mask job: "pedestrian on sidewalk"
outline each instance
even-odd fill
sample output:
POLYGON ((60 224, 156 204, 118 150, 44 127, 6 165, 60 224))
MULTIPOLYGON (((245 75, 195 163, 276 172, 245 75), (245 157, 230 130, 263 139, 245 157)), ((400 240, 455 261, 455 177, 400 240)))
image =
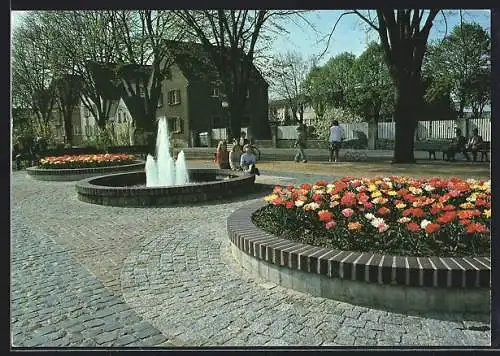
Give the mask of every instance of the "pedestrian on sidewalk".
POLYGON ((295 163, 296 162, 301 162, 306 163, 307 161, 306 156, 304 150, 306 147, 306 132, 307 128, 305 124, 302 123, 301 122, 297 128, 297 133, 298 135, 294 145, 297 149, 298 150, 294 158, 295 163))
POLYGON ((339 124, 337 120, 333 120, 330 128, 329 143, 329 162, 339 162, 339 151, 341 147, 341 143, 343 139, 343 131, 339 124))

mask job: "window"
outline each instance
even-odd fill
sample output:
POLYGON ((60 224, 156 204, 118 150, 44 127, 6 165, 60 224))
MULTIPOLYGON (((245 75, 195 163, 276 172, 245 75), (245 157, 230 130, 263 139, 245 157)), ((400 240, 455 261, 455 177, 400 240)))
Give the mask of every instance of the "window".
POLYGON ((246 93, 246 97, 247 99, 250 98, 250 90, 251 89, 247 88, 246 93))
POLYGON ((184 131, 184 124, 183 120, 178 117, 170 117, 172 118, 168 118, 167 123, 168 121, 168 131, 172 133, 183 133, 184 131))
POLYGON ((161 91, 160 94, 158 98, 157 108, 159 108, 163 107, 163 94, 161 91))
POLYGON ((210 93, 211 97, 220 97, 220 90, 218 86, 216 84, 212 83, 210 93))
POLYGON ((178 89, 174 89, 176 90, 170 90, 168 93, 168 103, 169 105, 173 105, 180 104, 180 90, 178 89))
POLYGON ((139 89, 139 96, 141 97, 145 97, 145 91, 143 86, 140 86, 139 89))
POLYGON ((84 108, 85 112, 85 117, 89 117, 90 115, 90 110, 86 107, 84 108))

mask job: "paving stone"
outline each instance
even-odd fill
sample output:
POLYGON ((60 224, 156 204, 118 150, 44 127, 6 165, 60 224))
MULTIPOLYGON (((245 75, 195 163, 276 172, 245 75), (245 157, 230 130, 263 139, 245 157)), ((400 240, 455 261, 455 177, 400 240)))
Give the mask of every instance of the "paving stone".
MULTIPOLYGON (((127 208, 94 205, 79 201, 75 194, 74 182, 41 182, 32 180, 22 172, 13 172, 11 217, 12 275, 11 282, 12 342, 23 346, 27 343, 96 347, 98 336, 103 345, 150 347, 156 344, 183 346, 209 345, 218 346, 226 344, 246 346, 284 343, 297 346, 379 344, 448 345, 452 339, 458 339, 466 345, 483 345, 489 343, 490 331, 484 328, 468 330, 461 321, 475 321, 475 316, 439 314, 415 317, 355 306, 292 291, 250 275, 236 263, 229 248, 225 219, 237 208, 263 196, 256 195, 231 202, 151 209, 127 208), (41 329, 53 338, 59 330, 68 333, 53 341, 36 332, 41 329)), ((309 181, 315 177, 297 174, 296 181, 309 181)))

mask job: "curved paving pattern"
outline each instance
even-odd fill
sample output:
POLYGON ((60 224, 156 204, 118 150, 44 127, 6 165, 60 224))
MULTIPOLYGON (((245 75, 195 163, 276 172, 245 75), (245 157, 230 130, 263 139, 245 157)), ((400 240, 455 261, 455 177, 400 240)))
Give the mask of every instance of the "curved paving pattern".
MULTIPOLYGON (((15 346, 102 346, 122 343, 126 346, 265 345, 490 345, 489 318, 453 314, 409 316, 364 308, 295 292, 251 278, 237 266, 229 253, 225 218, 250 199, 191 207, 141 209, 98 206, 77 201, 74 183, 33 181, 23 172, 15 172, 13 176, 12 235, 12 336, 15 346), (67 324, 77 320, 81 331, 74 331, 67 324), (82 311, 82 320, 71 314, 72 307, 82 311), (124 308, 126 316, 120 318, 120 308, 124 308), (97 319, 86 324, 85 317, 97 319)), ((257 181, 265 181, 266 177, 260 176, 257 181)))

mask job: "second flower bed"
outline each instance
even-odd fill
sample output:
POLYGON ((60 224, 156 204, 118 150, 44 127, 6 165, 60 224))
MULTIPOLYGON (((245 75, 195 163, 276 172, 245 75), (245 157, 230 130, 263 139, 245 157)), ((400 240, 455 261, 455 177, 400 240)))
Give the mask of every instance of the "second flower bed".
POLYGON ((343 250, 370 252, 406 256, 485 256, 490 254, 491 189, 489 181, 463 180, 457 178, 445 179, 434 178, 426 180, 404 177, 376 178, 372 179, 347 177, 332 183, 321 181, 314 184, 303 184, 298 187, 288 186, 276 186, 271 194, 264 199, 270 204, 254 214, 253 220, 256 225, 276 236, 290 239, 303 243, 343 250))
POLYGON ((87 155, 73 155, 53 156, 45 157, 40 160, 39 168, 46 169, 66 169, 89 168, 113 166, 130 164, 136 161, 136 157, 134 155, 124 154, 89 154, 87 155))

